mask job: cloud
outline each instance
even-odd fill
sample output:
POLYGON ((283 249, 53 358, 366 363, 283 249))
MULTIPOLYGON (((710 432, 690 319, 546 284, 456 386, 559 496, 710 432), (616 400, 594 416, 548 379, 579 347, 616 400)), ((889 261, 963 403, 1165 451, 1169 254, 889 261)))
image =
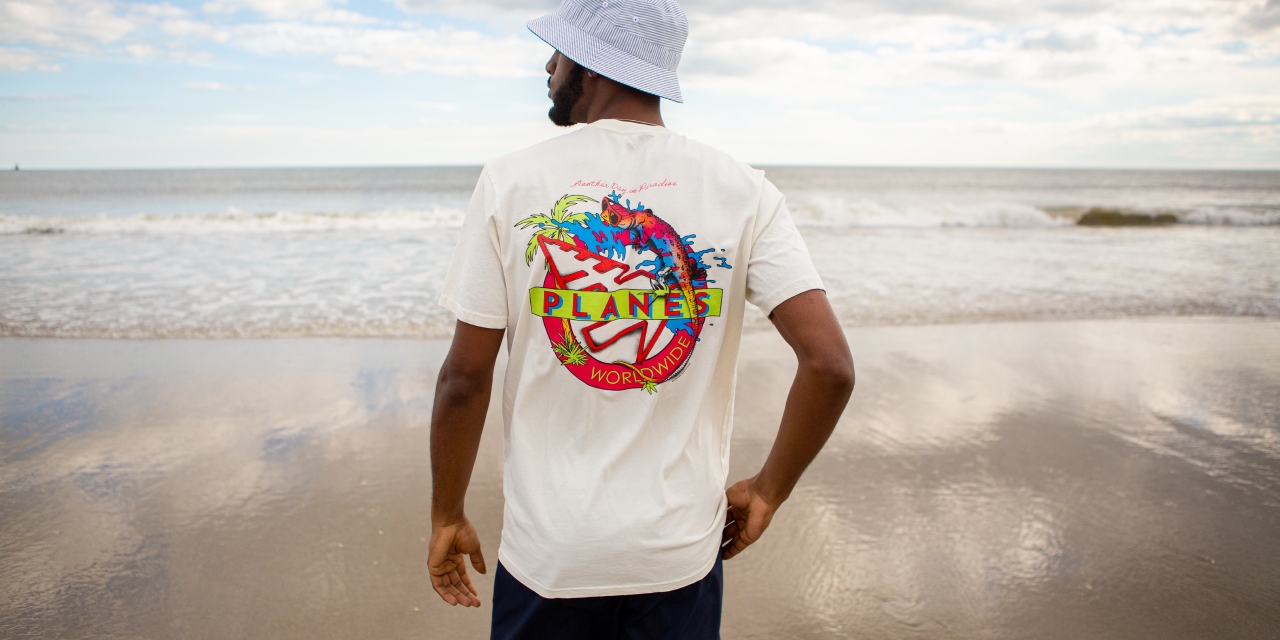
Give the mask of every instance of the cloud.
POLYGON ((26 124, 5 124, 5 130, 12 132, 66 132, 75 130, 81 128, 77 125, 69 124, 51 124, 30 123, 26 124))
POLYGON ((71 99, 75 96, 64 94, 11 94, 9 95, 0 95, 0 102, 25 102, 51 100, 66 100, 71 99))
POLYGON ((243 10, 252 10, 272 18, 285 19, 297 18, 329 9, 331 2, 327 0, 213 0, 204 4, 201 9, 208 13, 233 13, 243 10))
POLYGON ((325 56, 342 66, 371 68, 394 74, 421 71, 450 75, 466 75, 496 77, 517 77, 541 74, 545 47, 539 43, 513 38, 494 38, 475 31, 462 30, 447 26, 436 29, 420 28, 404 29, 344 27, 295 23, 249 24, 235 28, 229 44, 264 54, 282 53, 325 56))
POLYGON ((192 89, 228 92, 234 92, 257 91, 260 87, 252 85, 230 85, 214 81, 191 81, 183 83, 185 87, 192 89))
POLYGON ((377 19, 354 12, 340 9, 327 9, 316 13, 310 16, 313 21, 321 23, 362 24, 375 24, 381 22, 377 19))
POLYGON ((56 72, 62 70, 59 65, 48 62, 47 56, 25 49, 10 48, 0 47, 0 71, 24 71, 35 70, 51 72, 56 72))
POLYGON ((144 58, 153 57, 160 53, 159 49, 147 44, 129 44, 124 47, 126 52, 130 55, 136 58, 144 58))
POLYGON ((530 19, 553 10, 560 4, 558 0, 420 0, 394 0, 395 4, 407 12, 418 13, 428 13, 487 18, 517 18, 530 19))
POLYGON ((471 75, 491 77, 516 77, 540 74, 546 47, 527 38, 497 37, 450 26, 426 28, 413 25, 387 26, 375 18, 334 6, 330 0, 214 0, 203 5, 203 12, 215 15, 251 11, 269 18, 232 24, 194 18, 187 11, 169 4, 113 3, 106 0, 44 0, 36 4, 25 0, 0 0, 0 41, 33 45, 39 48, 0 49, 0 69, 18 71, 59 69, 51 60, 72 55, 101 53, 103 46, 112 46, 121 54, 134 58, 166 57, 180 61, 208 61, 212 54, 198 49, 205 43, 216 43, 266 55, 322 56, 341 66, 370 68, 393 74, 422 71, 450 75, 471 75))
POLYGON ((23 0, 8 0, 0 3, 0 42, 26 43, 72 51, 91 51, 98 45, 120 41, 137 28, 135 22, 119 14, 114 4, 101 0, 65 0, 30 2, 23 0))
POLYGON ((1128 131, 1170 131, 1184 133, 1192 131, 1214 129, 1235 129, 1272 130, 1273 135, 1280 136, 1280 96, 1237 96, 1232 97, 1198 100, 1182 105, 1136 110, 1129 110, 1090 118, 1079 125, 1083 128, 1128 131))
POLYGON ((1254 30, 1263 31, 1269 31, 1280 25, 1280 0, 1268 0, 1265 5, 1258 6, 1243 16, 1241 22, 1248 27, 1254 30))
POLYGON ((1096 33, 1088 33, 1077 35, 1071 35, 1055 30, 1037 30, 1038 32, 1029 34, 1021 39, 1020 48, 1033 51, 1073 52, 1094 50, 1098 47, 1098 37, 1096 33))
POLYGON ((454 103, 431 102, 415 101, 410 104, 420 107, 437 111, 451 112, 456 111, 458 105, 454 103))

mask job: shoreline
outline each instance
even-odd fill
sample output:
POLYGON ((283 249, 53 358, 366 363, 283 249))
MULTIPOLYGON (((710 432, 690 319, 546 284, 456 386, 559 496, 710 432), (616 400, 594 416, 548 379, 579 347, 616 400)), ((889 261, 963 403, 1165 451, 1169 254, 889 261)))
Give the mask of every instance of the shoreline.
MULTIPOLYGON (((1193 323, 1257 323, 1280 322, 1280 316, 1260 315, 1194 315, 1170 315, 1043 318, 973 320, 934 322, 907 322, 872 324, 840 323, 843 330, 857 330, 940 327, 969 327, 1003 325, 1073 323, 1148 322, 1193 323)), ((128 342, 225 342, 248 341, 255 342, 278 341, 394 341, 413 342, 450 341, 453 333, 425 336, 329 335, 230 336, 189 337, 185 336, 160 336, 156 337, 112 336, 21 335, 4 333, 4 327, 0 325, 0 340, 42 340, 128 342)), ((772 325, 755 307, 748 307, 742 330, 744 336, 775 331, 772 325)))

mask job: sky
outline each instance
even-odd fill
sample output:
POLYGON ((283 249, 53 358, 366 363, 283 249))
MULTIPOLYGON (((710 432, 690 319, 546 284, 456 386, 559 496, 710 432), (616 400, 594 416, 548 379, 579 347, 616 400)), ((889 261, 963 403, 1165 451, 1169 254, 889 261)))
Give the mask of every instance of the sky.
MULTIPOLYGON (((686 103, 662 102, 668 127, 754 164, 904 166, 1280 169, 1280 0, 688 0, 690 35, 678 70, 686 103)), ((555 8, 555 0, 225 0, 160 2, 112 0, 0 0, 0 165, 30 168, 103 168, 474 165, 565 132, 548 123, 545 64, 553 50, 526 30, 524 22, 555 8)))

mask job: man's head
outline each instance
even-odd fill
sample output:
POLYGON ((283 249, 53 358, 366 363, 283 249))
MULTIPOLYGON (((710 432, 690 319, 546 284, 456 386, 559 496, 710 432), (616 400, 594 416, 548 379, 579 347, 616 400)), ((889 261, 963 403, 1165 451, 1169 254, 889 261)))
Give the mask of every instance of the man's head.
POLYGON ((615 81, 582 66, 557 51, 547 63, 549 97, 553 104, 547 115, 556 126, 566 127, 588 122, 594 117, 601 117, 606 111, 612 114, 607 117, 617 117, 619 113, 628 112, 632 114, 621 117, 639 117, 643 120, 646 114, 659 114, 659 97, 615 81))
POLYGON ((564 0, 556 11, 529 22, 529 29, 557 50, 547 64, 548 84, 553 104, 549 117, 559 126, 585 121, 585 110, 597 95, 602 98, 611 93, 625 94, 630 91, 682 102, 676 70, 687 35, 687 19, 675 0, 564 0))
POLYGON ((549 96, 553 103, 547 117, 557 126, 567 127, 579 122, 584 122, 586 116, 584 112, 588 103, 582 99, 584 94, 584 81, 587 75, 586 68, 578 65, 557 51, 553 55, 547 64, 549 96), (574 113, 575 107, 579 113, 574 113))

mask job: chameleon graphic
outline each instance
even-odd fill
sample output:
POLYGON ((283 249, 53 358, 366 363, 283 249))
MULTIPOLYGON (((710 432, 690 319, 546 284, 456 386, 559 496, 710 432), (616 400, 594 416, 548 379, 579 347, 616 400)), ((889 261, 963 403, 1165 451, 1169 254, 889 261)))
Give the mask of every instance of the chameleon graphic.
POLYGON ((607 196, 602 199, 601 220, 607 225, 629 231, 630 246, 637 250, 650 250, 656 255, 655 283, 660 286, 660 291, 672 283, 678 287, 691 314, 696 316, 698 307, 693 284, 695 280, 706 279, 706 272, 689 256, 688 249, 675 229, 648 209, 633 211, 607 196))

